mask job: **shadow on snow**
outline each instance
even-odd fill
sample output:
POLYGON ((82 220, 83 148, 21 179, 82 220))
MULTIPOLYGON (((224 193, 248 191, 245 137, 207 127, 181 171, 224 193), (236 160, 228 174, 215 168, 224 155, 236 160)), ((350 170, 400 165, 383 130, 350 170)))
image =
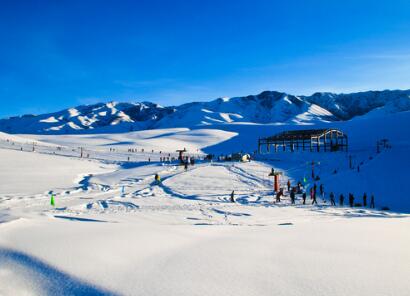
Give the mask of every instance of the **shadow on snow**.
POLYGON ((0 247, 0 265, 9 268, 18 270, 18 274, 25 273, 30 276, 30 280, 34 282, 35 286, 40 287, 42 295, 88 295, 92 296, 107 295, 117 295, 116 293, 94 286, 63 272, 35 257, 19 251, 0 247))

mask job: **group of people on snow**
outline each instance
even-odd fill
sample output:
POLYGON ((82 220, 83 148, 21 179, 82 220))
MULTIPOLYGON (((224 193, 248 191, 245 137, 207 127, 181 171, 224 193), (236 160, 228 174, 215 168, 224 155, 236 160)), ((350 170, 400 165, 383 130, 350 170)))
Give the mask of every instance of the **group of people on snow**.
MULTIPOLYGON (((291 204, 295 204, 296 194, 301 194, 302 200, 302 204, 305 205, 306 203, 306 191, 303 186, 300 180, 295 187, 292 187, 289 179, 286 184, 290 198, 291 204)), ((320 183, 319 188, 315 182, 314 185, 310 189, 310 197, 312 205, 318 204, 317 199, 318 192, 323 201, 325 201, 325 194, 324 185, 320 183)), ((375 198, 373 193, 370 197, 370 201, 368 204, 368 198, 367 193, 364 193, 362 199, 362 203, 359 205, 365 207, 375 208, 375 198)), ((355 198, 353 193, 348 193, 348 202, 350 207, 356 206, 355 202, 355 198)), ((330 191, 329 198, 331 206, 336 206, 336 197, 334 193, 330 191)), ((279 188, 281 189, 276 193, 276 202, 281 202, 280 197, 284 195, 283 192, 283 188, 279 188)), ((339 196, 339 206, 344 206, 344 202, 345 198, 342 192, 339 196)))

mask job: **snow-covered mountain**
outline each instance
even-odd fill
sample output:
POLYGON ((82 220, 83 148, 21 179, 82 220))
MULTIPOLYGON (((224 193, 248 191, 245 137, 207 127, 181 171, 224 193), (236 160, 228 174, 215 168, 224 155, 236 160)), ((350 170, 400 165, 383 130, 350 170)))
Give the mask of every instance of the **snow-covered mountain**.
POLYGON ((380 113, 393 113, 410 110, 410 90, 385 90, 383 91, 371 91, 347 94, 320 93, 316 93, 311 96, 302 96, 301 98, 313 104, 316 104, 326 109, 341 120, 347 120, 357 116, 363 115, 374 110, 383 111, 380 113))
POLYGON ((0 130, 11 133, 43 133, 48 134, 71 133, 79 133, 87 131, 107 131, 118 132, 133 129, 137 130, 150 128, 157 121, 173 112, 173 108, 164 108, 156 104, 148 102, 138 103, 123 103, 111 102, 109 103, 100 103, 92 105, 85 105, 63 110, 58 112, 39 115, 24 115, 0 120, 0 130))
POLYGON ((333 121, 348 120, 354 117, 370 113, 378 116, 388 113, 392 113, 410 110, 410 90, 387 91, 372 91, 348 94, 316 93, 311 96, 296 96, 274 91, 266 91, 259 94, 244 97, 222 98, 207 102, 196 102, 184 104, 179 106, 163 107, 150 102, 136 103, 121 103, 113 102, 82 106, 63 110, 58 112, 39 115, 25 115, 0 120, 0 131, 11 133, 25 133, 54 134, 77 133, 114 132, 124 132, 132 130, 177 127, 191 127, 205 125, 243 123, 309 124, 322 121, 333 121))

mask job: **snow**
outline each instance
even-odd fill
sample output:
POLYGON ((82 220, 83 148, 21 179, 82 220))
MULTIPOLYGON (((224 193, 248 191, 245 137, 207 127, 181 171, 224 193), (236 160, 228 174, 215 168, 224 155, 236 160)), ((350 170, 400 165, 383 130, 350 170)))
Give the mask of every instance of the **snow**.
POLYGON ((36 136, 33 135, 33 137, 29 136, 20 136, 8 134, 1 132, 0 133, 0 141, 4 142, 8 142, 13 143, 11 142, 20 143, 24 143, 32 145, 34 142, 38 144, 45 145, 49 145, 54 146, 54 145, 36 140, 36 136))
POLYGON ((49 123, 55 123, 59 121, 53 116, 50 117, 46 119, 40 120, 40 122, 49 123))
MULTIPOLYGON (((174 128, 172 129, 160 129, 139 131, 123 134, 105 134, 67 135, 62 137, 45 135, 29 135, 39 141, 43 141, 57 145, 77 147, 81 146, 86 147, 102 147, 106 148, 107 146, 120 148, 121 147, 125 148, 134 147, 140 149, 144 149, 148 151, 154 149, 156 151, 175 152, 176 150, 185 148, 194 153, 207 147, 227 140, 237 135, 237 133, 214 129, 196 129, 192 130, 187 128, 174 128)), ((24 137, 28 135, 20 135, 24 137)))
POLYGON ((410 258, 407 230, 410 223, 408 216, 367 210, 332 209, 327 207, 308 207, 273 206, 267 192, 272 184, 264 184, 260 177, 269 168, 260 163, 253 162, 248 164, 226 165, 203 165, 186 172, 180 169, 174 169, 161 173, 165 179, 163 186, 150 186, 152 178, 148 171, 131 171, 130 176, 142 179, 127 183, 126 197, 119 198, 119 188, 111 187, 110 191, 95 191, 71 193, 69 198, 57 194, 57 209, 51 209, 42 198, 31 199, 31 206, 44 215, 33 215, 1 225, 0 256, 3 263, 0 269, 0 284, 12 279, 13 285, 0 285, 6 295, 26 290, 36 295, 52 294, 56 291, 64 295, 71 289, 81 294, 91 287, 102 293, 118 293, 126 295, 213 295, 217 294, 256 295, 270 295, 274 290, 280 295, 389 295, 407 295, 409 270, 405 264, 410 258), (226 201, 231 186, 238 186, 238 205, 226 201), (85 205, 107 199, 105 207, 96 208, 85 205), (64 276, 71 278, 66 282, 53 281, 53 275, 58 279, 64 276), (254 181, 248 184, 242 181, 252 176, 254 181), (37 269, 32 260, 46 266, 37 269), (387 285, 384 281, 389 274, 394 274, 387 285), (262 201, 250 194, 262 194, 262 201), (248 177, 240 170, 246 170, 248 177))
POLYGON ((23 152, 10 150, 0 149, 0 157, 2 165, 2 170, 0 170, 0 196, 9 195, 34 194, 43 193, 58 188, 65 188, 75 184, 76 179, 85 174, 97 173, 103 171, 101 164, 89 161, 83 161, 57 156, 53 156, 29 152, 23 152))
POLYGON ((81 113, 75 108, 70 108, 69 110, 68 108, 69 117, 75 117, 79 115, 81 113))
POLYGON ((316 93, 311 96, 297 96, 275 91, 265 91, 257 95, 251 95, 243 97, 223 98, 205 102, 194 102, 176 106, 163 107, 157 104, 148 102, 136 103, 122 103, 114 102, 80 106, 42 115, 26 115, 4 119, 0 119, 0 130, 8 133, 61 134, 114 133, 122 133, 132 131, 163 128, 196 128, 206 125, 233 124, 242 123, 312 125, 322 122, 332 122, 351 119, 368 114, 379 117, 386 115, 410 110, 410 90, 400 91, 395 90, 374 91, 346 94, 316 93))
POLYGON ((80 130, 81 128, 79 126, 72 122, 70 122, 66 124, 71 128, 75 130, 80 130))
MULTIPOLYGON (((286 152, 265 154, 248 163, 199 161, 186 170, 176 162, 160 162, 159 158, 168 153, 176 157, 176 150, 186 147, 189 154, 199 156, 205 153, 226 154, 240 151, 253 152, 258 138, 296 127, 293 123, 270 124, 240 123, 214 125, 207 127, 188 127, 147 130, 124 133, 104 133, 73 135, 15 135, 0 134, 0 266, 0 295, 277 295, 408 295, 410 271, 410 213, 410 200, 405 193, 410 165, 410 138, 406 127, 410 125, 410 111, 380 116, 368 114, 346 122, 313 121, 309 127, 337 127, 348 134, 350 146, 348 154, 340 152, 334 153, 286 152), (272 167, 282 172, 281 186, 289 179, 294 183, 306 176, 311 187, 310 161, 318 163, 315 169, 325 186, 326 201, 319 200, 319 206, 303 205, 299 194, 295 205, 291 205, 287 190, 281 203, 274 203, 272 178, 267 176, 272 167), (376 195, 376 208, 330 206, 327 199, 330 191, 347 194, 353 192, 358 202, 364 191, 376 195), (387 137, 392 147, 375 153, 375 141, 387 137), (349 169, 348 156, 352 154, 354 167, 363 162, 360 172, 349 169), (49 190, 55 193, 56 207, 50 206, 49 190), (160 174, 162 183, 154 182, 154 174, 160 174), (235 203, 229 202, 231 191, 235 191, 235 203), (37 142, 34 153, 29 150, 33 141, 37 142), (85 156, 81 159, 79 147, 84 147, 85 156), (128 148, 136 148, 138 152, 128 152, 128 148), (381 210, 386 205, 392 210, 381 210)), ((312 104, 313 112, 323 112, 312 104)), ((202 111, 213 118, 215 113, 202 111)), ((227 103, 236 104, 234 98, 227 103)))

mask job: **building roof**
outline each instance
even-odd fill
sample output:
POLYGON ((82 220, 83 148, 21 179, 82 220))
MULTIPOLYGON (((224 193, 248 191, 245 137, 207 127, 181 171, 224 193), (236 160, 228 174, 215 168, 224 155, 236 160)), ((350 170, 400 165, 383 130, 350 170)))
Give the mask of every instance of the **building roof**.
POLYGON ((282 140, 305 139, 309 139, 309 140, 313 137, 323 136, 325 134, 331 131, 335 131, 339 133, 340 134, 345 135, 342 131, 335 129, 309 129, 307 130, 294 130, 286 131, 276 134, 276 135, 265 138, 267 140, 282 140))

